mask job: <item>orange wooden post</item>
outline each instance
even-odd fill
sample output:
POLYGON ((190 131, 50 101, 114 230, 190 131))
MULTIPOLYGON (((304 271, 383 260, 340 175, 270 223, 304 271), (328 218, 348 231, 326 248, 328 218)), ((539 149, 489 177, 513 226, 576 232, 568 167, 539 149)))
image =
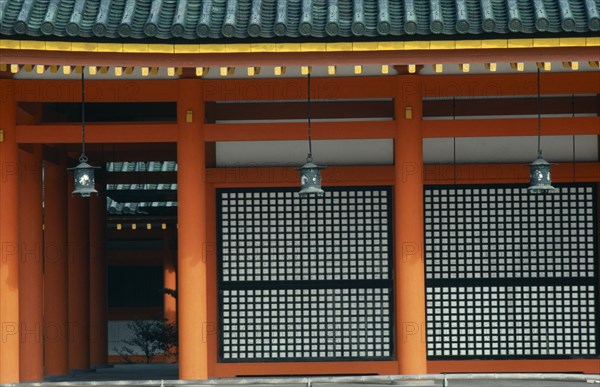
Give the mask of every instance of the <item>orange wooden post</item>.
POLYGON ((424 248, 423 170, 422 133, 421 129, 422 109, 421 87, 419 76, 400 76, 395 101, 395 118, 398 125, 394 148, 395 156, 395 247, 396 289, 396 348, 400 374, 427 374, 425 320, 424 248))
POLYGON ((43 313, 43 268, 42 245, 43 236, 42 229, 42 152, 41 145, 34 145, 32 154, 24 150, 19 150, 19 224, 20 256, 19 281, 21 287, 26 290, 19 293, 20 335, 20 350, 19 354, 20 382, 42 381, 43 377, 43 340, 42 335, 43 313))
POLYGON ((0 83, 0 104, 2 111, 0 115, 0 128, 1 132, 0 145, 0 384, 19 383, 19 280, 18 223, 19 219, 18 208, 18 152, 16 140, 16 106, 14 94, 16 85, 14 81, 2 79, 0 83))
MULTIPOLYGON (((174 243, 172 232, 167 232, 163 240, 163 286, 167 289, 177 290, 176 258, 175 256, 176 252, 173 247, 174 243)), ((163 299, 164 320, 168 323, 173 324, 177 322, 177 300, 173 295, 165 293, 163 299)), ((170 354, 165 354, 168 361, 176 361, 177 359, 170 356, 177 352, 177 348, 173 348, 170 354)))
POLYGON ((68 292, 67 283, 68 279, 67 250, 67 184, 66 157, 63 153, 58 165, 49 163, 44 164, 44 286, 44 358, 45 374, 50 375, 63 375, 68 373, 68 292))
POLYGON ((89 281, 89 199, 76 196, 72 196, 73 186, 73 176, 71 172, 67 177, 68 185, 68 270, 68 314, 69 344, 68 353, 70 370, 88 370, 90 366, 90 338, 89 281))
MULTIPOLYGON (((163 274, 164 288, 168 289, 177 290, 176 260, 174 254, 176 253, 173 248, 173 239, 170 232, 168 235, 164 237, 163 244, 164 242, 163 251, 163 274)), ((165 293, 163 301, 164 301, 164 317, 167 322, 171 323, 175 323, 177 319, 177 302, 176 298, 169 294, 165 293)))
POLYGON ((205 173, 205 152, 203 136, 204 108, 201 98, 201 80, 183 79, 179 81, 177 158, 178 164, 177 180, 178 184, 178 254, 179 348, 179 378, 185 380, 208 379, 207 315, 206 236, 206 225, 205 202, 206 198, 205 173))
POLYGON ((101 195, 97 196, 92 195, 89 199, 90 233, 90 362, 92 366, 103 366, 108 364, 108 318, 107 283, 107 263, 105 251, 105 213, 106 209, 105 200, 98 179, 96 179, 96 187, 101 195))

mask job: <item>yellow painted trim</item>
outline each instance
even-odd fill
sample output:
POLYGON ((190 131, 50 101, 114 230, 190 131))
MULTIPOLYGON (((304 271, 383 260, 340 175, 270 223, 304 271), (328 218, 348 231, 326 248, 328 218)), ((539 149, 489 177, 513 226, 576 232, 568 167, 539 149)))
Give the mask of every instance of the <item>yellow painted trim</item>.
POLYGON ((356 42, 352 43, 352 51, 377 51, 378 46, 378 42, 356 42))
POLYGON ((175 45, 174 48, 174 53, 177 54, 195 54, 200 53, 200 46, 198 45, 175 45))
POLYGON ((98 52, 113 52, 118 53, 123 52, 123 44, 117 43, 102 43, 98 45, 98 52))
POLYGON ((272 43, 265 43, 267 44, 259 43, 251 43, 250 46, 251 48, 251 52, 261 53, 264 52, 276 52, 276 44, 272 43))
POLYGON ((149 45, 147 44, 123 44, 123 52, 126 53, 145 53, 149 52, 149 45))
POLYGON ((592 38, 586 38, 586 46, 600 46, 600 37, 594 37, 592 38))
POLYGON ((46 42, 40 41, 21 41, 20 44, 20 49, 23 50, 45 50, 46 48, 46 42))
POLYGON ((378 51, 397 50, 404 50, 404 42, 378 42, 378 51))
POLYGON ((327 43, 326 46, 326 50, 331 52, 340 51, 352 51, 353 49, 353 43, 327 43))
POLYGON ((150 54, 151 53, 170 53, 170 54, 174 53, 174 45, 164 44, 149 44, 148 46, 150 54))
POLYGON ((6 40, 2 39, 1 41, 0 39, 0 49, 19 49, 20 47, 20 41, 6 40))
POLYGON ((325 43, 300 43, 300 47, 302 52, 325 52, 327 47, 325 43))
POLYGON ((552 47, 556 47, 561 45, 560 43, 560 39, 556 38, 542 38, 538 39, 534 39, 533 42, 533 47, 545 47, 543 48, 552 47))
POLYGON ((80 52, 96 52, 98 51, 98 47, 96 43, 86 43, 74 42, 72 43, 71 44, 71 51, 80 52))
POLYGON ((506 40, 482 40, 481 43, 481 48, 484 49, 503 49, 508 48, 508 41, 506 40))
POLYGON ((572 47, 585 46, 586 44, 586 38, 559 38, 560 44, 558 44, 562 47, 572 47))
POLYGON ((534 39, 521 39, 515 40, 517 39, 513 40, 508 40, 508 48, 532 48, 534 39))
POLYGON ((227 53, 245 53, 252 52, 250 44, 227 44, 225 48, 227 53))
POLYGON ((71 42, 66 41, 50 42, 31 40, 0 40, 0 49, 17 50, 60 51, 83 52, 126 53, 155 53, 178 54, 227 53, 273 53, 296 52, 338 52, 342 51, 353 52, 376 51, 439 50, 474 49, 538 48, 563 47, 595 47, 600 46, 600 37, 586 37, 582 38, 550 38, 516 39, 471 40, 390 42, 392 41, 372 42, 303 43, 252 43, 230 44, 158 44, 106 43, 71 42))
POLYGON ((276 48, 277 52, 300 52, 301 50, 301 45, 296 43, 297 44, 291 43, 285 43, 281 44, 276 44, 276 48))
POLYGON ((46 42, 46 47, 44 48, 48 51, 71 51, 72 49, 72 43, 70 42, 46 42))
POLYGON ((432 41, 431 40, 429 49, 436 50, 451 50, 455 49, 456 45, 456 41, 432 41))
POLYGON ((199 52, 202 53, 225 53, 226 51, 226 45, 222 44, 206 44, 202 45, 199 45, 199 52))
POLYGON ((469 41, 471 40, 467 40, 463 41, 455 41, 455 49, 478 49, 482 48, 482 42, 481 40, 477 40, 469 41))
POLYGON ((429 50, 430 48, 430 41, 411 41, 407 42, 404 42, 404 50, 429 50))

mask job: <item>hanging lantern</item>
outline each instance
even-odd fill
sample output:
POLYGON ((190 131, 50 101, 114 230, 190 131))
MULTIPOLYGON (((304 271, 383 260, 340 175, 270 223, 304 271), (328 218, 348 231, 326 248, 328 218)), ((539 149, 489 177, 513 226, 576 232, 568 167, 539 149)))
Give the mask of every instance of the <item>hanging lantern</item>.
POLYGON ((537 74, 537 104, 538 126, 538 154, 537 159, 530 164, 530 185, 527 190, 532 193, 550 193, 554 191, 554 188, 551 184, 551 164, 542 158, 541 137, 541 107, 540 84, 540 71, 538 67, 537 74))
POLYGON ((82 197, 90 197, 91 194, 99 194, 95 188, 95 184, 94 169, 98 169, 101 167, 94 167, 87 163, 88 159, 85 153, 85 105, 84 72, 82 68, 82 152, 79 158, 79 165, 67 170, 74 170, 74 191, 72 192, 72 196, 79 195, 82 197))
POLYGON ((321 187, 321 179, 320 170, 326 168, 317 165, 312 162, 312 158, 309 156, 306 163, 301 167, 296 169, 300 171, 301 177, 301 189, 299 193, 299 197, 305 197, 310 195, 323 196, 324 192, 321 187))
POLYGON ((551 164, 542 158, 540 153, 537 159, 530 164, 530 185, 527 190, 532 193, 547 193, 551 192, 555 189, 551 184, 551 164))
POLYGON ((299 197, 305 197, 313 195, 318 196, 323 196, 324 192, 321 187, 321 179, 320 170, 326 167, 316 165, 313 161, 312 156, 311 128, 310 93, 310 73, 308 73, 308 140, 309 150, 306 162, 302 167, 296 169, 300 171, 301 176, 300 177, 301 189, 299 193, 299 197))
POLYGON ((74 190, 72 193, 73 196, 78 195, 82 197, 90 197, 91 194, 99 194, 95 188, 95 184, 94 169, 99 169, 99 167, 90 166, 87 162, 87 157, 80 157, 80 162, 78 166, 71 168, 67 168, 74 171, 74 190))

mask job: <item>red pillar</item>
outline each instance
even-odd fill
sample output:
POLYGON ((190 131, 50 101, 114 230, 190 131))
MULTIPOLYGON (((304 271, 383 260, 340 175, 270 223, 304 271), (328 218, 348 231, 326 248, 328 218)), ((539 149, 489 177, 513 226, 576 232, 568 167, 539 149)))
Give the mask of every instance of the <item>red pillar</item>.
POLYGON ((41 145, 35 145, 30 152, 25 150, 19 150, 19 218, 20 259, 19 278, 20 287, 27 290, 19 293, 20 336, 19 369, 21 382, 28 382, 41 381, 43 377, 43 342, 42 335, 43 313, 43 267, 42 244, 43 239, 42 224, 42 152, 41 145))
POLYGON ((68 373, 68 300, 67 229, 67 181, 66 158, 63 153, 58 164, 44 163, 44 170, 44 278, 44 356, 45 374, 50 375, 63 375, 68 373))
POLYGON ((18 210, 18 152, 16 140, 16 105, 14 96, 15 88, 15 81, 2 79, 0 83, 0 105, 1 109, 0 122, 1 137, 0 142, 0 329, 0 384, 19 383, 19 282, 18 223, 19 219, 18 210))
POLYGON ((204 108, 201 98, 201 80, 183 79, 179 81, 177 158, 178 164, 178 260, 179 342, 179 378, 185 380, 208 379, 208 368, 207 355, 208 349, 206 337, 207 327, 206 224, 205 150, 203 136, 204 108))
POLYGON ((422 114, 422 100, 419 76, 399 76, 395 104, 395 117, 398 125, 395 141, 395 222, 396 304, 396 341, 399 366, 398 370, 399 374, 427 374, 425 307, 424 247, 423 169, 422 132, 421 128, 422 114))
POLYGON ((90 234, 90 362, 92 366, 105 366, 108 362, 108 315, 107 292, 107 264, 105 250, 105 197, 102 192, 98 179, 96 179, 96 188, 101 192, 99 196, 92 196, 89 198, 90 234))
MULTIPOLYGON (((163 276, 164 288, 168 289, 177 290, 176 259, 173 240, 172 233, 168 232, 163 239, 163 276)), ((173 295, 165 293, 163 298, 164 318, 167 323, 175 324, 177 320, 177 300, 173 295)), ((169 357, 168 361, 175 361, 175 358, 169 357)), ((174 348, 172 352, 176 352, 177 348, 174 348)))
POLYGON ((73 186, 73 176, 71 172, 67 177, 68 185, 68 197, 67 201, 68 211, 68 319, 69 335, 68 362, 70 370, 88 370, 90 366, 90 318, 89 299, 90 295, 89 286, 89 199, 76 196, 72 196, 73 186))
MULTIPOLYGON (((168 289, 177 290, 176 261, 175 255, 176 253, 173 248, 173 239, 170 234, 164 237, 163 256, 163 273, 164 287, 168 289)), ((167 322, 171 323, 175 323, 177 318, 177 302, 176 298, 169 294, 164 294, 164 317, 167 322)))

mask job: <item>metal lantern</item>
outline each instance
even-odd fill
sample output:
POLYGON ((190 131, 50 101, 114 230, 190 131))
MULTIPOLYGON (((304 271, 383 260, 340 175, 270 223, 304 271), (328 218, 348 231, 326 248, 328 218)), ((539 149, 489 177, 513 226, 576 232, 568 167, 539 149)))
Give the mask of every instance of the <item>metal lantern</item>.
POLYGON ((313 163, 312 154, 311 129, 310 92, 310 74, 309 72, 308 77, 308 140, 309 150, 306 162, 302 167, 296 169, 300 171, 301 177, 300 176, 301 189, 298 196, 305 197, 313 195, 318 196, 323 196, 324 192, 321 187, 321 179, 320 170, 326 168, 313 163))
POLYGON ((90 166, 87 162, 87 157, 79 157, 80 164, 72 168, 67 168, 74 171, 74 190, 71 195, 79 195, 82 197, 90 197, 91 194, 99 194, 95 188, 95 184, 94 169, 99 169, 99 167, 90 166))
POLYGON ((542 158, 541 137, 541 108, 540 85, 540 71, 538 68, 537 75, 537 103, 538 125, 538 154, 537 159, 530 164, 530 185, 527 190, 532 193, 549 193, 554 191, 554 188, 551 184, 551 164, 542 158))
POLYGON ((310 195, 323 196, 324 192, 321 187, 321 179, 320 170, 326 168, 317 165, 312 162, 312 157, 307 157, 307 162, 301 167, 296 169, 300 170, 301 178, 300 182, 301 184, 301 189, 299 193, 299 197, 305 197, 310 195))
POLYGON ((79 158, 79 165, 67 170, 74 170, 74 191, 72 192, 72 196, 79 195, 82 197, 90 197, 91 194, 99 194, 95 188, 94 169, 98 169, 101 167, 94 167, 87 163, 88 159, 85 153, 85 100, 84 77, 84 72, 82 69, 82 152, 79 158))
POLYGON ((555 189, 551 184, 551 164, 549 163, 541 157, 541 154, 539 154, 537 159, 530 164, 530 185, 527 190, 532 193, 547 193, 551 192, 555 189))

